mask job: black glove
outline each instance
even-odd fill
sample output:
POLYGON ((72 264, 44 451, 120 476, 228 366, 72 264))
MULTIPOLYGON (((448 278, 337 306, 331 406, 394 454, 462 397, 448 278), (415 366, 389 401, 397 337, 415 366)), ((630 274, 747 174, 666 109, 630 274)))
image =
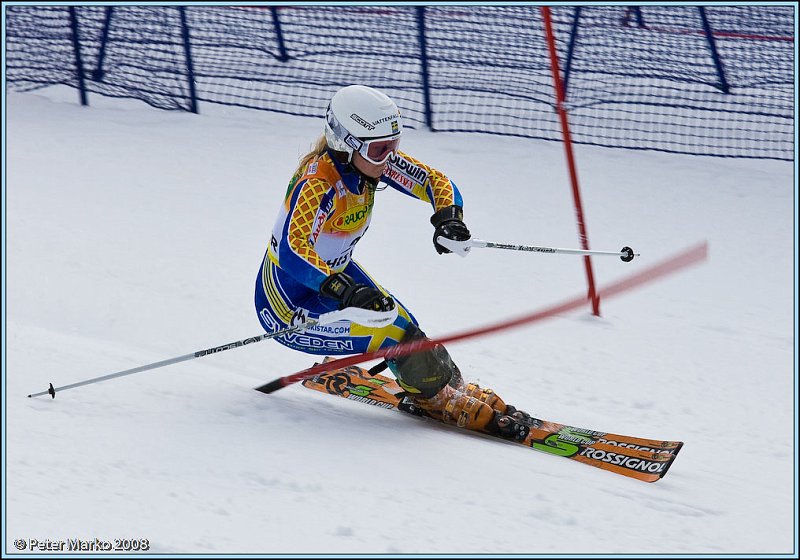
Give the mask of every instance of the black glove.
POLYGON ((356 283, 351 277, 344 273, 333 273, 320 285, 320 294, 332 298, 340 302, 339 310, 348 307, 354 307, 377 311, 391 311, 395 306, 394 300, 377 289, 368 285, 356 283))
POLYGON ((470 239, 471 235, 467 227, 462 220, 463 216, 463 209, 459 206, 454 205, 440 209, 432 216, 430 220, 435 229, 433 240, 434 246, 439 254, 448 253, 452 252, 438 243, 437 238, 441 236, 456 241, 465 241, 470 239))

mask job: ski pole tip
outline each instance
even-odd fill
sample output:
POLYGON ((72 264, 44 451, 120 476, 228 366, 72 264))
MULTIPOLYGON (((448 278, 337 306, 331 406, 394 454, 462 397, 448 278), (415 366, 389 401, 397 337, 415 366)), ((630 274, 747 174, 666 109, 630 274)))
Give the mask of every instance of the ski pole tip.
POLYGON ((33 394, 26 395, 30 398, 47 394, 50 394, 53 399, 55 398, 55 389, 52 383, 49 383, 49 386, 48 390, 33 394))

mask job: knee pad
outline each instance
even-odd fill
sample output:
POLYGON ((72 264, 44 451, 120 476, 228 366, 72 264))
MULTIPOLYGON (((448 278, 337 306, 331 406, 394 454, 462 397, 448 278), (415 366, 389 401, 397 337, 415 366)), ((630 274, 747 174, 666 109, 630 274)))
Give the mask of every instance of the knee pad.
MULTIPOLYGON (((387 358, 386 362, 400 384, 409 394, 423 398, 430 398, 440 391, 444 386, 456 380, 461 381, 461 376, 460 372, 447 351, 440 343, 430 349, 394 358, 387 358)), ((424 333, 412 322, 407 328, 405 333, 400 343, 404 343, 427 338, 424 333)))

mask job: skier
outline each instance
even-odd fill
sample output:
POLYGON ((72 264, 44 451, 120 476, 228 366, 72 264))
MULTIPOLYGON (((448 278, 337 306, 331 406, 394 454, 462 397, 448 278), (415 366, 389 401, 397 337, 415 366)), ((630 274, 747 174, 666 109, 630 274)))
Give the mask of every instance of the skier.
MULTIPOLYGON (((334 310, 355 307, 378 312, 398 311, 393 323, 382 328, 366 327, 346 321, 311 328, 276 338, 282 345, 311 354, 350 354, 368 352, 426 338, 413 315, 391 294, 381 287, 352 257, 355 246, 368 229, 375 197, 381 183, 432 205, 433 244, 439 255, 452 252, 437 241, 440 237, 461 243, 471 237, 463 219, 462 198, 458 189, 444 174, 398 150, 404 126, 396 104, 384 93, 361 84, 342 88, 332 96, 326 111, 324 133, 310 152, 302 157, 289 185, 256 281, 255 304, 262 327, 270 333, 334 310)), ((386 359, 386 363, 413 402, 435 418, 473 430, 498 434, 509 439, 523 439, 527 433, 525 421, 529 416, 507 404, 490 389, 483 389, 473 383, 467 384, 443 345, 436 345, 432 350, 386 359)))

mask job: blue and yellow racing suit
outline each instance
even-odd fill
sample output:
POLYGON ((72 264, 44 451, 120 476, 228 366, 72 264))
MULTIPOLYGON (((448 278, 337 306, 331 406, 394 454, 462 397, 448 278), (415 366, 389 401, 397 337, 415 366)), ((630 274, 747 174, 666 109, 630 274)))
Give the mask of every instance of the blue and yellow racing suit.
MULTIPOLYGON (((283 345, 301 351, 314 354, 352 354, 376 350, 398 344, 410 324, 418 324, 407 308, 378 284, 352 257, 355 246, 369 227, 376 192, 352 166, 338 161, 327 151, 312 161, 291 180, 273 230, 269 245, 262 263, 255 286, 255 304, 260 322, 268 333, 288 327, 296 310, 305 310, 310 318, 338 309, 340 303, 319 293, 320 284, 332 273, 345 272, 357 282, 372 286, 391 296, 398 306, 398 315, 393 324, 382 328, 370 328, 344 321, 289 334, 276 338, 283 345)), ((452 205, 462 206, 461 196, 456 186, 442 173, 399 151, 390 158, 380 182, 432 205, 433 211, 452 205)))

